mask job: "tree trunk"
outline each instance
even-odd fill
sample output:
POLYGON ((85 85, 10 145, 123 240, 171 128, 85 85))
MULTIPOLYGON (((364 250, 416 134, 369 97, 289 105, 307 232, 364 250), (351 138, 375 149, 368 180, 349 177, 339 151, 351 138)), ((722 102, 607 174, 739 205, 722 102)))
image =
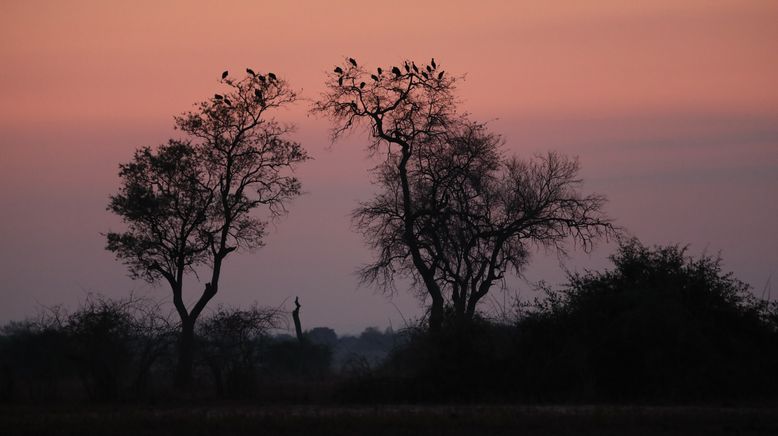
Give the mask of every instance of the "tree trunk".
POLYGON ((190 317, 182 321, 182 330, 179 338, 178 351, 178 364, 175 383, 178 388, 188 388, 192 385, 192 380, 194 349, 194 320, 190 317))
POLYGON ((461 292, 454 301, 454 323, 459 326, 463 325, 466 321, 467 317, 466 313, 466 309, 468 298, 467 288, 465 284, 465 286, 461 286, 462 291, 461 292))
POLYGON ((431 333, 437 333, 441 331, 444 312, 444 300, 441 298, 437 298, 433 297, 432 304, 430 310, 429 325, 429 329, 431 333))
POLYGON ((296 308, 292 311, 292 315, 295 326, 296 337, 301 344, 304 340, 301 324, 299 313, 301 306, 299 303, 299 297, 296 297, 295 302, 296 308))
POLYGON ((467 309, 465 318, 468 320, 472 320, 474 318, 477 305, 479 298, 475 295, 471 295, 467 305, 467 309))
POLYGON ((439 287, 434 278, 434 271, 424 262, 416 239, 414 235, 414 219, 411 195, 406 165, 411 157, 411 149, 409 143, 399 142, 385 135, 382 130, 380 118, 376 118, 377 127, 383 138, 396 143, 402 147, 402 157, 398 167, 402 191, 404 229, 403 234, 404 241, 408 246, 414 266, 422 277, 428 292, 432 299, 432 305, 430 309, 429 329, 433 334, 441 330, 444 312, 444 300, 439 287))

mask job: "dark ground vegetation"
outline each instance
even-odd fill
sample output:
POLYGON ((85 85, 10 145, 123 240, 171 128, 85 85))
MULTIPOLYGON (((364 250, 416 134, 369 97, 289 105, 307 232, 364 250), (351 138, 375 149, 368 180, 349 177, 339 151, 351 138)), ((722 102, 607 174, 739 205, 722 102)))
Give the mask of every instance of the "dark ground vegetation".
POLYGON ((35 408, 0 409, 0 433, 7 435, 177 435, 246 435, 269 434, 294 435, 324 434, 329 435, 472 435, 476 434, 503 435, 547 435, 566 434, 589 435, 765 435, 778 433, 778 415, 768 408, 653 407, 615 406, 495 406, 491 405, 427 406, 385 406, 367 407, 345 406, 249 407, 223 405, 177 408, 123 407, 94 406, 74 408, 62 407, 45 409, 35 408))
POLYGON ((6 324, 0 336, 0 434, 80 434, 246 434, 260 432, 298 434, 317 428, 317 433, 362 434, 471 434, 477 429, 494 434, 544 434, 567 433, 590 434, 775 434, 778 428, 778 314, 776 304, 754 297, 747 286, 722 271, 718 257, 690 257, 682 246, 646 247, 634 240, 621 245, 611 270, 571 275, 567 286, 516 306, 516 317, 509 323, 477 317, 468 324, 444 321, 442 330, 432 333, 422 325, 395 332, 368 329, 359 336, 338 337, 330 328, 309 329, 301 338, 270 333, 287 314, 255 306, 245 309, 223 308, 211 312, 202 322, 197 334, 196 388, 186 391, 174 389, 176 326, 160 307, 139 299, 110 300, 93 297, 72 313, 52 309, 38 319, 6 324))

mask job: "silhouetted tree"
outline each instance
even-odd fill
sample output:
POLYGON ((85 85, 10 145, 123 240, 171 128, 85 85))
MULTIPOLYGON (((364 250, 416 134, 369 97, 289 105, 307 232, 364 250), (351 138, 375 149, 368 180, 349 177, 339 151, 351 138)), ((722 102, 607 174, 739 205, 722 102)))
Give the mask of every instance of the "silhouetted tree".
POLYGON ((266 222, 253 214, 262 205, 271 218, 284 213, 286 202, 300 193, 299 180, 288 173, 294 166, 308 158, 301 145, 286 138, 292 127, 281 124, 270 116, 270 112, 295 101, 297 96, 286 83, 270 72, 265 76, 251 71, 245 78, 233 81, 225 71, 220 81, 229 88, 227 92, 197 104, 197 109, 176 117, 176 127, 190 138, 186 141, 173 141, 155 150, 145 148, 138 151, 131 163, 119 166, 122 185, 119 193, 111 198, 108 209, 120 216, 129 228, 126 232, 107 234, 108 248, 129 267, 132 276, 154 282, 164 279, 171 287, 174 304, 181 321, 177 383, 181 387, 191 384, 195 323, 201 312, 218 291, 223 260, 236 249, 254 249, 262 246, 266 222), (210 276, 200 296, 190 309, 184 304, 183 283, 185 274, 203 266, 208 268, 210 276))
POLYGON ((564 250, 564 243, 572 238, 588 249, 596 238, 613 230, 602 210, 603 196, 579 194, 578 162, 552 153, 534 161, 503 158, 500 151, 501 139, 488 131, 484 124, 471 121, 456 111, 453 77, 437 71, 438 65, 432 63, 421 70, 412 62, 404 62, 404 72, 393 66, 391 75, 383 75, 381 68, 367 80, 367 71, 350 62, 337 68, 326 80, 327 89, 312 110, 332 117, 336 124, 332 132, 333 140, 355 127, 367 124, 371 139, 370 151, 377 153, 385 147, 384 159, 375 170, 376 182, 382 189, 374 199, 362 204, 354 213, 355 222, 379 256, 362 270, 363 280, 392 289, 395 274, 410 275, 423 297, 430 297, 429 327, 434 331, 440 329, 446 304, 452 305, 457 321, 472 319, 478 303, 510 268, 518 274, 526 262, 531 244, 564 250))
POLYGON ((435 266, 425 256, 424 250, 416 236, 418 213, 418 206, 413 203, 409 167, 415 150, 422 148, 437 137, 446 133, 449 127, 457 118, 454 96, 455 79, 451 76, 442 76, 436 79, 420 71, 415 64, 405 62, 403 71, 394 68, 392 75, 372 74, 358 65, 354 59, 350 58, 342 66, 338 66, 326 80, 326 90, 315 104, 313 110, 325 114, 334 120, 336 124, 332 131, 333 141, 353 128, 365 124, 369 126, 371 142, 369 150, 377 155, 385 146, 387 159, 396 163, 398 185, 397 190, 401 210, 398 217, 402 231, 401 241, 407 248, 409 260, 432 303, 430 313, 430 326, 434 329, 440 326, 445 301, 443 291, 435 278, 435 266))

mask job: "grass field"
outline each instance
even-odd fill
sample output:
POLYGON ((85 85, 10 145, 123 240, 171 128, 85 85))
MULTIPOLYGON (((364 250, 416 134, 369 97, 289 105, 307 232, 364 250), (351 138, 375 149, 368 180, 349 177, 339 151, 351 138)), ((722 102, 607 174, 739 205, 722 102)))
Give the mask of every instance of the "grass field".
POLYGON ((366 407, 338 406, 240 406, 220 405, 215 407, 193 406, 184 408, 170 407, 112 406, 52 406, 48 407, 10 406, 0 408, 0 435, 235 435, 482 435, 708 435, 778 435, 778 408, 761 407, 757 408, 606 406, 388 406, 366 407))

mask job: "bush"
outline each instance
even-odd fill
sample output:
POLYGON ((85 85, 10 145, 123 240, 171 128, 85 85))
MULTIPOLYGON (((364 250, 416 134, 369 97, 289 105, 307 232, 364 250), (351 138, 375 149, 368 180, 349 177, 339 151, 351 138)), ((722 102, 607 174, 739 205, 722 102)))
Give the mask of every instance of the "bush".
POLYGON ((257 386, 257 373, 260 369, 269 339, 268 331, 278 326, 281 314, 275 309, 261 308, 255 305, 246 310, 220 307, 207 318, 199 323, 198 334, 201 356, 211 375, 218 394, 222 395, 243 397, 253 395, 257 386))
POLYGON ((73 363, 67 357, 67 337, 58 319, 55 323, 46 319, 39 321, 12 322, 3 327, 0 339, 0 364, 2 368, 0 389, 2 389, 2 398, 7 401, 25 399, 38 402, 58 399, 61 394, 60 390, 65 380, 74 373, 73 363))
POLYGON ((351 380, 345 387, 344 395, 351 401, 427 402, 474 401, 508 398, 512 396, 505 379, 515 376, 512 369, 514 352, 514 327, 490 322, 477 316, 466 325, 455 323, 453 311, 447 311, 441 330, 433 334, 423 326, 407 329, 396 335, 394 348, 384 362, 369 371, 361 370, 360 377, 351 380))
POLYGON ((647 248, 634 239, 622 245, 613 259, 615 270, 571 275, 568 286, 560 291, 552 292, 519 322, 520 371, 525 375, 522 388, 538 396, 563 394, 568 397, 621 399, 628 398, 699 399, 770 394, 776 387, 775 367, 778 362, 775 322, 771 327, 769 305, 750 294, 748 286, 721 270, 721 259, 703 255, 697 259, 687 256, 687 248, 676 246, 647 248))
POLYGON ((274 380, 283 379, 317 379, 329 374, 332 357, 332 352, 330 347, 313 343, 307 340, 301 341, 294 340, 277 340, 270 344, 267 351, 267 356, 266 376, 274 380))
POLYGON ((174 343, 174 329, 168 319, 160 314, 158 306, 146 300, 133 298, 113 300, 91 295, 78 310, 69 316, 65 327, 69 340, 69 357, 74 363, 89 398, 97 400, 114 400, 124 397, 142 395, 148 387, 151 370, 164 354, 169 353, 174 343))
POLYGON ((158 307, 145 300, 131 298, 115 300, 89 295, 84 303, 70 315, 58 308, 46 312, 36 320, 7 324, 2 330, 0 341, 0 363, 2 367, 2 396, 8 400, 21 399, 36 401, 57 399, 63 394, 70 399, 84 396, 93 400, 108 401, 145 395, 151 372, 162 356, 169 352, 173 341, 173 328, 158 311, 158 307), (77 389, 80 383, 84 395, 79 395, 77 389), (60 392, 63 386, 68 390, 64 393, 60 392))

